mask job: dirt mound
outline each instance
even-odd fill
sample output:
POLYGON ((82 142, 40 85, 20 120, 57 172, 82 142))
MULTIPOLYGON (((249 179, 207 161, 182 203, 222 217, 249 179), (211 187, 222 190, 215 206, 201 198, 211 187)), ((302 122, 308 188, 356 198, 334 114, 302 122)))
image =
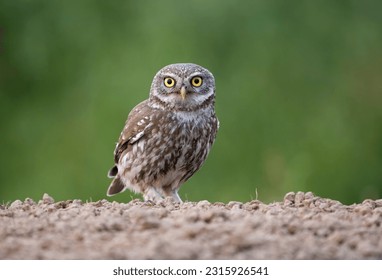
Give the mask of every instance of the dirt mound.
POLYGON ((56 202, 47 194, 37 203, 28 198, 23 202, 18 200, 6 206, 0 206, 0 259, 7 259, 382 259, 382 200, 366 200, 361 204, 346 206, 337 201, 317 197, 310 193, 287 193, 283 202, 265 204, 257 200, 248 202, 212 203, 205 201, 176 204, 168 200, 155 205, 137 200, 125 204, 103 200, 96 202, 84 203, 78 200, 56 202))

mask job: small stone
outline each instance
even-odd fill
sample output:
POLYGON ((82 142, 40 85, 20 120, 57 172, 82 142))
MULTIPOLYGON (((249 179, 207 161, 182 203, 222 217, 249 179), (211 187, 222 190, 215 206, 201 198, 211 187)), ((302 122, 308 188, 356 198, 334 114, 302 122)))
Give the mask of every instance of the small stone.
POLYGON ((99 200, 99 201, 93 203, 94 206, 97 207, 101 207, 103 204, 103 200, 99 200))
POLYGON ((185 202, 181 204, 180 203, 180 208, 182 209, 186 209, 191 208, 195 205, 194 204, 193 202, 189 202, 187 201, 185 202))
POLYGON ((342 207, 343 206, 341 202, 335 200, 331 200, 330 202, 330 206, 329 204, 331 210, 336 211, 342 207))
POLYGON ((29 211, 31 207, 29 204, 24 204, 23 203, 22 208, 24 211, 29 211))
POLYGON ((243 206, 244 209, 249 211, 254 210, 258 210, 260 206, 261 202, 257 200, 252 200, 252 201, 245 203, 243 206))
POLYGON ((83 204, 81 200, 79 199, 74 199, 72 203, 78 205, 82 205, 83 204))
POLYGON ((325 200, 321 198, 318 198, 318 199, 314 201, 314 205, 317 207, 322 209, 327 206, 327 204, 325 200), (325 206, 321 206, 321 204, 325 204, 325 206))
POLYGON ((227 205, 228 208, 233 209, 241 209, 243 205, 243 203, 242 202, 234 201, 230 201, 227 205))
POLYGON ((308 192, 306 193, 305 194, 305 199, 313 199, 314 198, 314 194, 312 192, 308 192))
POLYGON ((203 201, 199 201, 197 204, 197 206, 202 208, 207 207, 208 207, 212 204, 210 202, 206 200, 201 200, 203 201))
POLYGON ((377 207, 382 207, 382 199, 377 199, 379 200, 375 200, 376 206, 377 207))
POLYGON ((367 199, 363 201, 362 204, 363 205, 364 205, 371 208, 372 209, 376 208, 376 202, 370 199, 367 199))
POLYGON ((247 211, 256 210, 260 207, 257 205, 251 205, 247 203, 243 205, 243 209, 247 211))
POLYGON ((213 205, 216 206, 221 207, 225 207, 225 204, 222 202, 214 202, 213 205))
POLYGON ((68 206, 71 208, 78 208, 82 205, 82 201, 78 199, 74 199, 76 200, 73 200, 71 204, 68 206))
POLYGON ((19 200, 14 200, 16 201, 12 202, 9 208, 12 209, 18 208, 22 206, 23 204, 23 202, 19 200))
POLYGON ((44 204, 53 204, 55 202, 53 198, 46 193, 44 193, 42 200, 44 204))
POLYGON ((300 191, 296 193, 295 198, 295 205, 297 206, 301 206, 304 204, 302 203, 305 198, 305 194, 302 192, 300 191))
POLYGON ((288 192, 284 197, 284 205, 293 205, 294 203, 296 194, 293 192, 288 192))
POLYGON ((24 202, 26 204, 31 205, 29 206, 35 205, 37 204, 33 201, 34 200, 30 198, 26 198, 24 202))

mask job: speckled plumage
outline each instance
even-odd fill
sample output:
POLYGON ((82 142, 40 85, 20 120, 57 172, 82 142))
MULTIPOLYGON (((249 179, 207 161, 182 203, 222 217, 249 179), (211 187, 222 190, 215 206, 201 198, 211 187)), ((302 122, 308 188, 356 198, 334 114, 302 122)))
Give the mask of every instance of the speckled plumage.
POLYGON ((205 160, 215 139, 219 124, 218 120, 215 115, 214 105, 215 101, 215 83, 213 75, 206 69, 197 65, 189 63, 185 64, 172 64, 161 69, 154 77, 151 88, 149 98, 136 106, 130 113, 115 149, 114 156, 115 165, 109 170, 109 176, 114 178, 106 193, 110 196, 128 189, 143 194, 145 200, 151 200, 155 202, 169 196, 176 201, 181 202, 178 192, 180 186, 198 170, 205 160))

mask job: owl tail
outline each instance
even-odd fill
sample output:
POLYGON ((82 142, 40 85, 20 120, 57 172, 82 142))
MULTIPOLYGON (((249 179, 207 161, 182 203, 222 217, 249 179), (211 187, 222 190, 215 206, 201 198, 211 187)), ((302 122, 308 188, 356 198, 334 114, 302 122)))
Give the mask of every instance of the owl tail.
POLYGON ((109 178, 114 178, 107 191, 107 195, 110 196, 122 192, 124 189, 124 185, 118 175, 118 169, 116 165, 115 165, 109 170, 108 175, 109 178))
POLYGON ((118 167, 115 165, 109 170, 108 175, 109 178, 113 178, 117 175, 118 171, 118 167))
POLYGON ((111 196, 121 192, 125 189, 125 187, 123 183, 119 177, 120 176, 116 176, 113 180, 109 187, 107 191, 107 196, 111 196))

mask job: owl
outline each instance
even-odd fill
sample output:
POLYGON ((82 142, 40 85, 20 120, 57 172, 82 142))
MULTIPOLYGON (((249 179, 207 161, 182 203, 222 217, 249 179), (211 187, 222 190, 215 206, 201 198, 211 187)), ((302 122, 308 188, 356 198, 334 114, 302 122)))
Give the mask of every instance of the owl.
POLYGON ((108 176, 113 179, 107 191, 108 197, 128 189, 142 194, 145 201, 157 202, 167 197, 171 197, 176 202, 183 202, 178 194, 179 187, 185 182, 199 169, 206 159, 215 139, 219 126, 219 122, 215 114, 215 84, 214 77, 210 71, 198 65, 189 63, 181 63, 164 66, 154 77, 148 99, 140 103, 130 112, 115 149, 114 154, 115 165, 110 169, 108 176))

